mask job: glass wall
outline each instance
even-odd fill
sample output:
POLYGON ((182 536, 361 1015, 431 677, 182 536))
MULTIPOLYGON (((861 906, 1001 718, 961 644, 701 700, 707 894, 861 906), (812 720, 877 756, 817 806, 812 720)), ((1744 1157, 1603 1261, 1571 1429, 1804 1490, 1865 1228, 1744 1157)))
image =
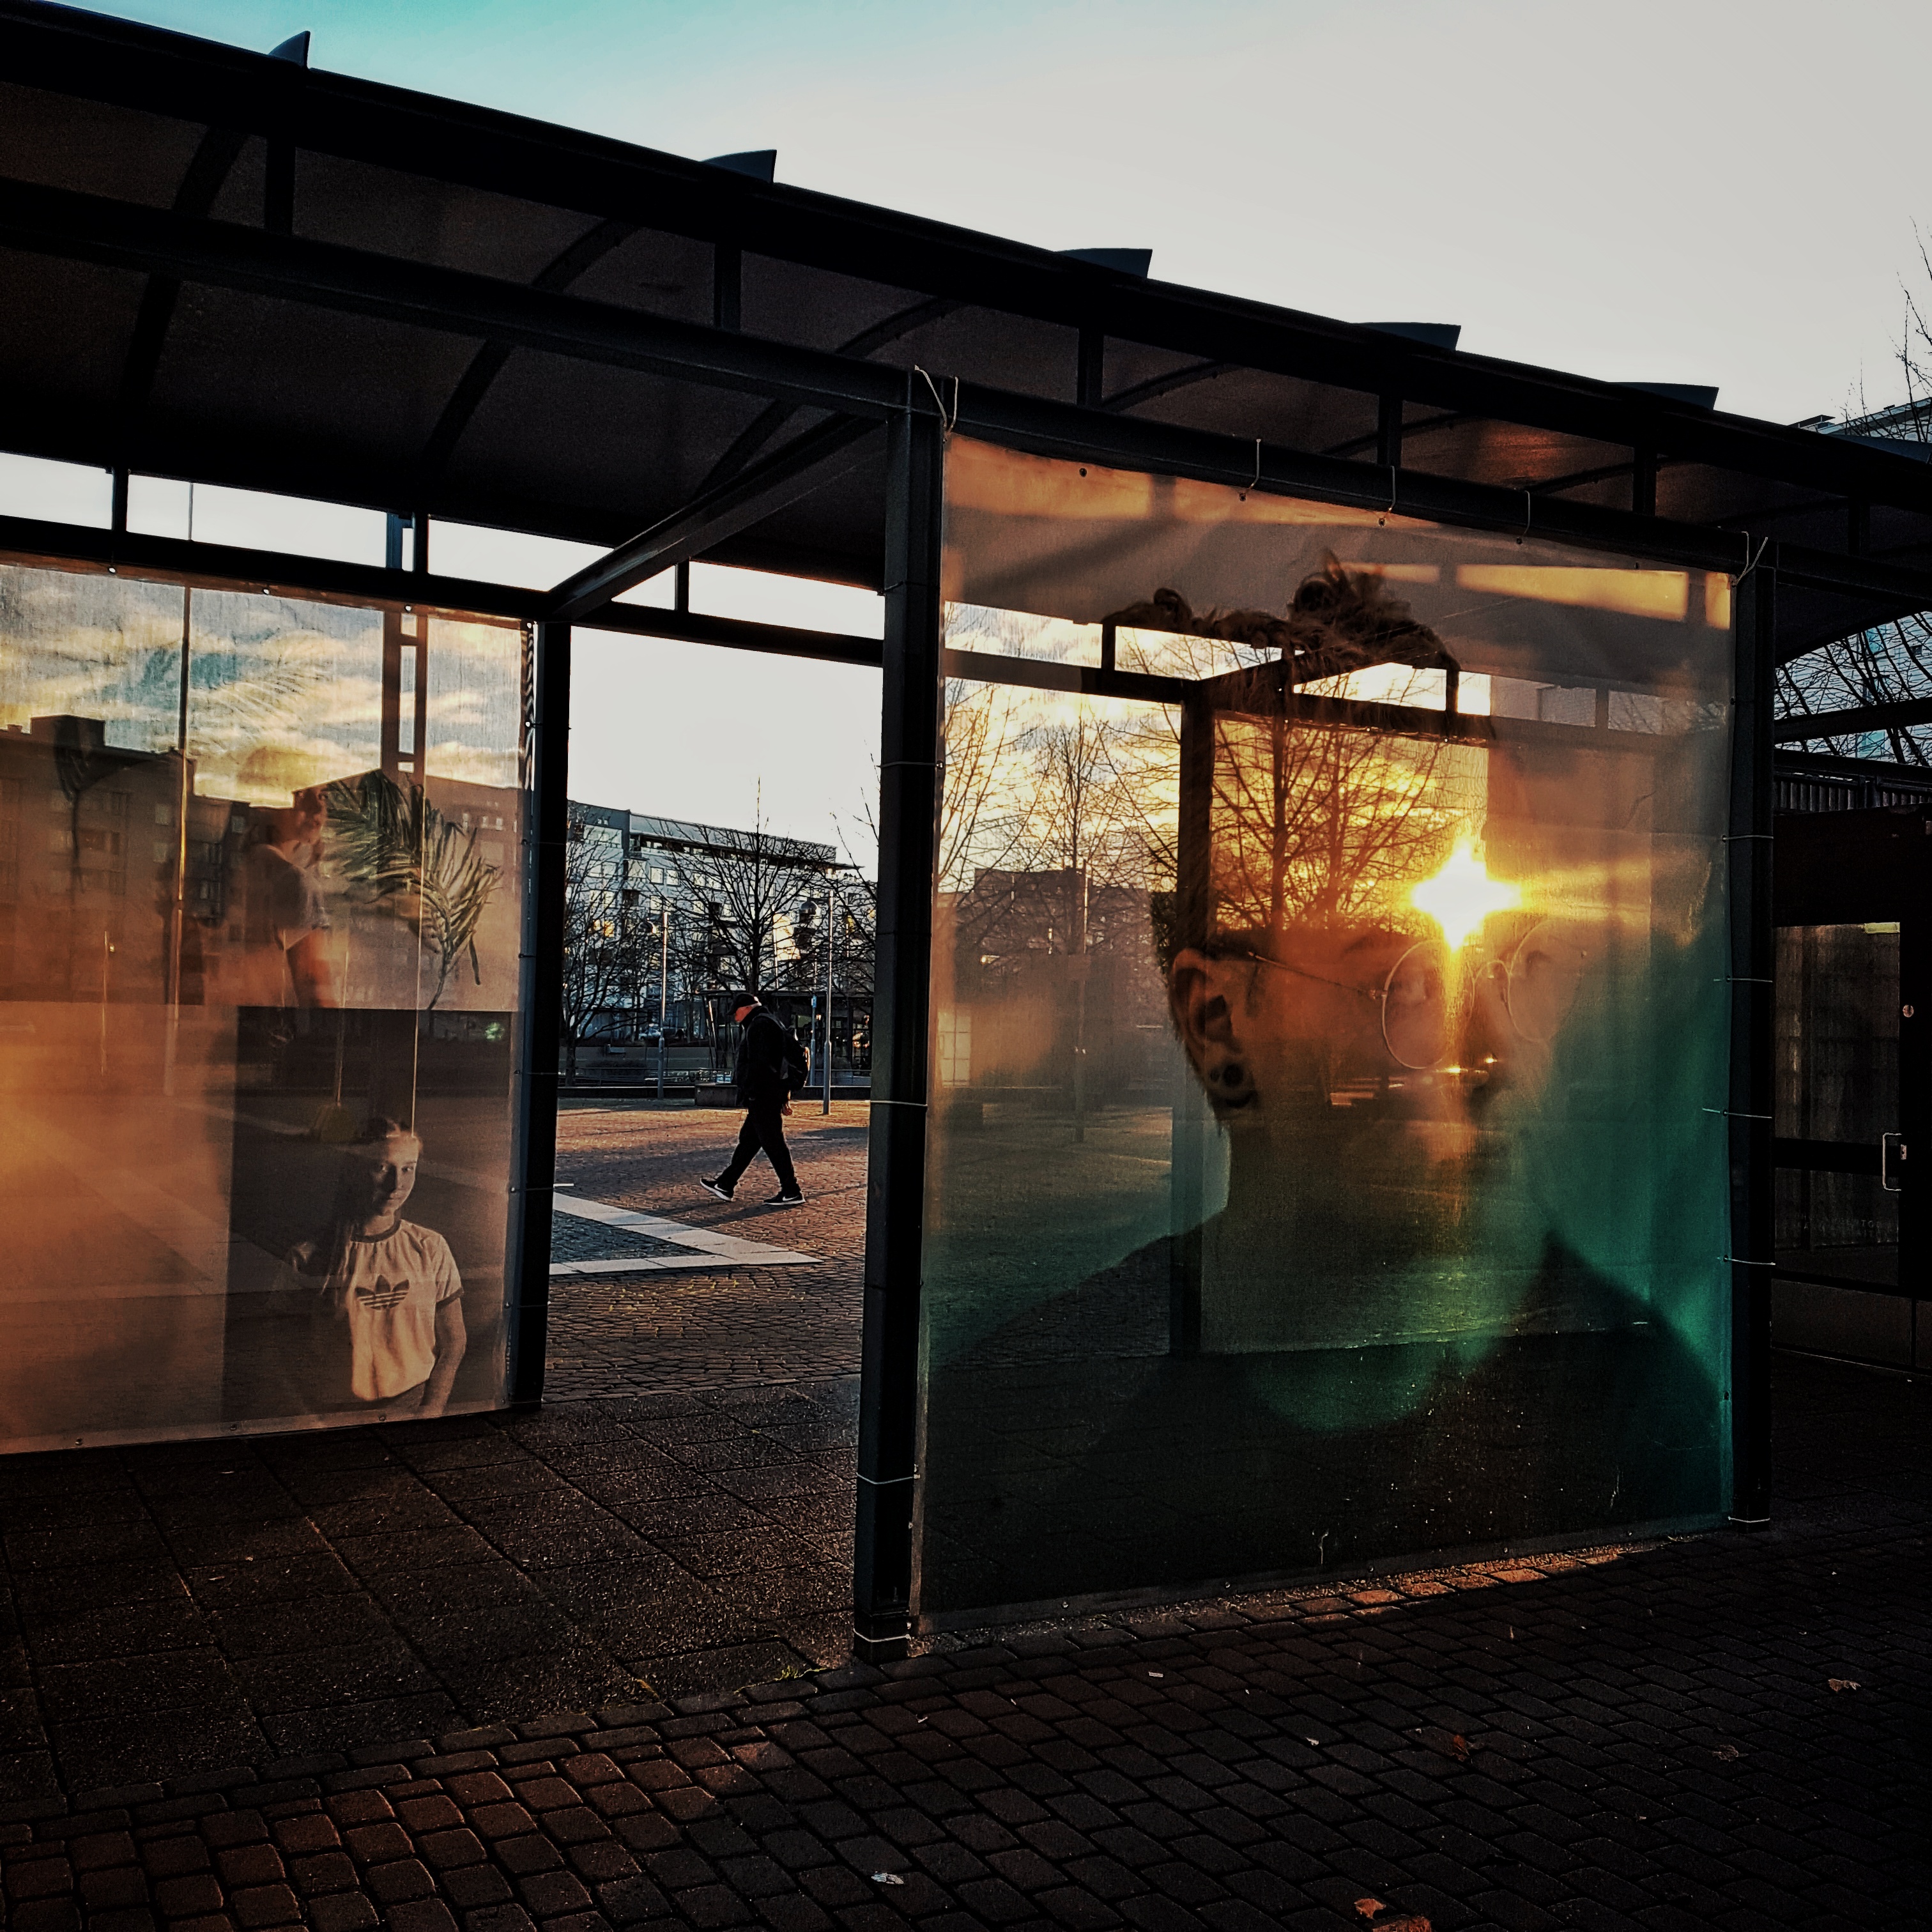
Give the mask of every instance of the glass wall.
POLYGON ((928 1620, 1133 1590, 1172 1588, 1718 1516, 1726 1504, 1727 995, 1724 896, 1731 637, 1728 581, 1401 518, 1011 454, 956 438, 948 450, 945 566, 950 642, 926 1270, 919 1605, 928 1620), (1080 696, 1077 666, 1149 673, 1130 695, 1080 696))
POLYGON ((10 1234, 1 1266, 0 1447, 13 1449, 341 1423, 493 1406, 502 1400, 512 1041, 518 992, 525 643, 520 628, 443 613, 368 607, 14 561, 0 565, 0 1151, 10 1234))

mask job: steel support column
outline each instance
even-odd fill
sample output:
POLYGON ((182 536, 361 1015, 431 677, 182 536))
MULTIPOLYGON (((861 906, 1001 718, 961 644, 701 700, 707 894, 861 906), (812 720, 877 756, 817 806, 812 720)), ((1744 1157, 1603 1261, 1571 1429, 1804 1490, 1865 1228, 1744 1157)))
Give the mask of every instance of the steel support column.
POLYGON ((523 778, 523 913, 508 1240, 508 1394, 513 1402, 535 1402, 542 1397, 546 1353, 552 1194, 554 1174, 566 864, 568 758, 572 634, 568 625, 542 624, 530 628, 526 686, 530 694, 523 778))
POLYGON ((1774 940, 1772 892, 1773 802, 1772 714, 1775 688, 1775 579, 1768 567, 1750 572, 1736 586, 1731 784, 1727 848, 1731 1029, 1727 1127, 1730 1202, 1730 1268, 1732 1315, 1730 1370, 1732 1521, 1760 1526, 1770 1514, 1770 1314, 1774 1242, 1774 940))
POLYGON ((1656 448, 1643 444, 1634 448, 1631 470, 1631 509, 1634 514, 1652 518, 1656 514, 1657 489, 1659 464, 1656 448))
POLYGON ((1405 400, 1398 394, 1384 394, 1379 398, 1378 405, 1378 423, 1376 441, 1377 466, 1394 470, 1402 466, 1405 400))
POLYGON ((854 1577, 854 1654, 873 1662, 906 1654, 912 1605, 914 1495, 920 1405, 918 1366, 928 1076, 933 898, 940 765, 943 641, 940 584, 944 440, 938 419, 909 406, 889 425, 878 922, 854 1577))

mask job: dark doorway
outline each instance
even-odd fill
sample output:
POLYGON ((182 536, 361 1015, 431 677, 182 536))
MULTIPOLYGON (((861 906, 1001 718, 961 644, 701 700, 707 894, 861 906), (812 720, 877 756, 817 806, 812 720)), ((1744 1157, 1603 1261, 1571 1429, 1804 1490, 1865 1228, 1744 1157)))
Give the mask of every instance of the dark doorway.
POLYGON ((1932 814, 1918 807, 1780 816, 1776 844, 1778 1265, 1774 1330, 1781 1344, 1899 1367, 1922 1366, 1932 1346, 1932 1325, 1921 1320, 1932 1280, 1927 1250, 1932 1147, 1928 1039, 1932 998, 1932 814))

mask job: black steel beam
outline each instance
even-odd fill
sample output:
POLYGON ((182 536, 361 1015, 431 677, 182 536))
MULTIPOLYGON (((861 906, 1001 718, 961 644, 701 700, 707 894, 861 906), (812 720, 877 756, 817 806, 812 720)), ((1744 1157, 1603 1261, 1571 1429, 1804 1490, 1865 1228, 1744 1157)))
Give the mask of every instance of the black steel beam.
POLYGON ((1770 1308, 1775 1235, 1774 927, 1772 902, 1774 773, 1772 729, 1775 690, 1776 579, 1762 568, 1745 575, 1736 588, 1732 752, 1726 847, 1730 1052, 1726 1120, 1729 1189, 1730 1378, 1732 1520, 1762 1525, 1771 1515, 1770 1308))
MULTIPOLYGON (((438 268, 16 183, 0 186, 0 241, 368 314, 448 332, 501 337, 568 356, 765 394, 852 415, 884 416, 903 398, 904 373, 831 354, 773 344, 438 268)), ((1249 486, 1254 476, 1254 446, 1244 440, 967 384, 958 389, 958 427, 991 440, 1055 454, 1249 486)), ((1742 568, 1748 537, 1584 504, 1540 500, 1536 527, 1541 533, 1584 544, 1706 568, 1742 568)), ((1767 561, 1792 582, 1895 598, 1899 610, 1932 607, 1932 573, 1903 570, 1864 558, 1787 546, 1767 561)), ((1385 502, 1386 472, 1371 466, 1264 446, 1258 488, 1364 505, 1385 502)), ((1403 476, 1402 508, 1444 521, 1486 528, 1518 527, 1521 493, 1410 471, 1403 476)), ((1928 468, 1846 442, 1865 459, 1910 472, 1917 488, 1932 490, 1928 468)))
MULTIPOLYGON (((418 464, 417 494, 441 472, 513 351, 508 344, 492 341, 482 346, 453 391, 425 444, 418 464)), ((634 222, 604 221, 562 250, 529 285, 540 292, 562 292, 638 231, 634 222)))
POLYGON ((1841 710, 1828 712, 1787 716, 1777 720, 1771 730, 1773 743, 1792 743, 1932 723, 1932 699, 1917 699, 1841 710))
POLYGON ((881 729, 879 864, 854 1574, 854 1650, 861 1660, 876 1661, 906 1654, 910 1627, 930 1035, 930 990, 941 746, 943 627, 940 586, 943 435, 936 418, 906 410, 890 423, 885 576, 888 588, 881 729))
MULTIPOLYGON (((1634 449, 1630 470, 1632 478, 1632 511, 1638 515, 1654 515, 1660 460, 1655 448, 1646 446, 1634 449)), ((1601 473, 1587 472, 1576 478, 1576 482, 1605 480, 1624 466, 1612 466, 1601 473)))
MULTIPOLYGON (((746 337, 454 271, 16 182, 0 184, 0 243, 237 288, 452 333, 506 340, 572 357, 776 397, 843 414, 883 418, 903 403, 904 373, 840 356, 746 337)), ((1387 472, 1378 467, 1264 446, 1259 484, 1253 486, 1255 446, 1238 439, 968 383, 958 386, 957 427, 970 434, 1060 455, 1363 505, 1385 503, 1387 472)), ((1536 530, 1572 542, 1706 568, 1742 568, 1748 537, 1589 505, 1539 499, 1536 530)), ((1787 579, 1868 594, 1898 594, 1901 608, 1932 608, 1932 575, 1792 545, 1771 561, 1787 579)), ((1523 493, 1408 470, 1402 480, 1403 511, 1479 528, 1519 528, 1523 493)), ((1863 479, 1866 496, 1896 502, 1908 494, 1932 513, 1932 468, 1840 439, 1812 438, 1884 469, 1863 479), (1888 487, 1900 476, 1911 484, 1908 493, 1888 487)))
POLYGON ((864 445, 878 428, 872 420, 840 417, 808 430, 763 461, 708 490, 689 504, 556 586, 550 615, 555 622, 587 620, 612 598, 664 570, 689 561, 825 484, 866 459, 864 445))
POLYGON ((1082 327, 1078 337, 1076 400, 1081 406, 1097 408, 1104 405, 1106 334, 1102 329, 1090 326, 1082 327))
MULTIPOLYGON (((1653 733, 1611 729, 1606 724, 1574 724, 1526 718, 1494 718, 1489 715, 1330 697, 1302 690, 1294 699, 1297 719, 1312 725, 1340 725, 1387 734, 1442 736, 1469 742, 1594 747, 1652 756, 1660 742, 1653 733)), ((1237 710, 1252 702, 1253 680, 1262 672, 1279 666, 1258 666, 1198 682, 1175 677, 949 648, 944 655, 944 675, 975 682, 1164 704, 1188 703, 1201 695, 1237 710)))
MULTIPOLYGON (((1052 456, 1192 477, 1236 488, 1380 508, 1388 502, 1387 468, 1262 443, 1257 482, 1256 444, 1212 432, 1099 412, 967 382, 959 386, 956 426, 961 433, 1052 456)), ((1786 578, 1810 586, 1898 600, 1900 608, 1932 608, 1932 574, 1795 544, 1774 545, 1768 552, 1744 532, 1634 515, 1628 511, 1537 496, 1532 534, 1656 562, 1736 574, 1758 559, 1786 578)), ((1523 528, 1526 491, 1402 470, 1398 507, 1402 514, 1468 527, 1517 531, 1523 528)))
POLYGON ((567 625, 532 626, 526 649, 526 742, 521 755, 523 903, 507 1252, 513 1266, 508 1301, 508 1379, 510 1400, 524 1404, 542 1400, 545 1366, 556 1146, 567 867, 568 774, 572 634, 567 625))
MULTIPOLYGON (((0 558, 55 567, 76 564, 171 581, 224 584, 281 596, 351 600, 371 604, 396 604, 469 616, 532 622, 542 619, 550 599, 549 591, 263 550, 0 516, 0 558)), ((864 666, 878 666, 882 648, 878 639, 620 603, 600 610, 594 628, 602 631, 864 666)))
POLYGON ((882 646, 878 639, 691 613, 615 604, 607 605, 580 628, 619 632, 627 634, 875 668, 881 664, 882 646))
POLYGON ((11 558, 90 565, 146 576, 200 584, 217 582, 266 592, 398 604, 520 621, 536 620, 544 614, 548 592, 324 558, 14 517, 0 517, 0 552, 11 558))
POLYGON ((163 274, 460 335, 467 335, 854 414, 884 418, 903 397, 902 374, 864 362, 453 269, 16 181, 0 182, 0 245, 152 274, 163 274))
POLYGON ((976 681, 1156 703, 1181 703, 1190 688, 1190 681, 1174 676, 1118 670, 1106 666, 1090 667, 1000 654, 947 649, 944 654, 944 675, 976 681))
MULTIPOLYGON (((124 360, 117 412, 124 434, 145 409, 158 368, 179 295, 179 282, 165 275, 152 278, 145 290, 124 360)), ((224 128, 211 127, 204 135, 177 190, 173 205, 176 212, 196 218, 208 216, 244 144, 244 136, 224 128)))
MULTIPOLYGON (((1346 458, 1362 455, 1372 450, 1384 468, 1384 432, 1389 426, 1388 411, 1378 403, 1377 430, 1371 434, 1354 436, 1327 447, 1322 453, 1331 457, 1346 458)), ((1407 442, 1445 429, 1463 425, 1476 419, 1461 413, 1451 413, 1400 422, 1400 434, 1394 440, 1398 451, 1407 442)))
POLYGON ((1214 360, 1190 364, 1147 380, 1104 398, 1098 406, 1110 412, 1125 412, 1181 388, 1216 379, 1235 366, 1214 360))
POLYGON ((1378 422, 1374 442, 1378 465, 1398 470, 1402 461, 1404 435, 1404 400, 1399 394, 1382 395, 1378 402, 1378 422))
MULTIPOLYGON (((840 344, 836 352, 845 356, 868 357, 878 350, 952 313, 959 305, 946 299, 921 302, 874 323, 840 344)), ((736 475, 796 412, 788 405, 776 402, 763 412, 736 440, 718 460, 705 479, 706 489, 736 475)))

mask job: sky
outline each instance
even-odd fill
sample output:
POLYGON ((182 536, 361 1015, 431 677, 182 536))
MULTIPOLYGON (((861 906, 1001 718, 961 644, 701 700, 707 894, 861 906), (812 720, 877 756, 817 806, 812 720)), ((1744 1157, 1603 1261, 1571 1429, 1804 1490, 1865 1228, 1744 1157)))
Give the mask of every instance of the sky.
MULTIPOLYGON (((1465 350, 1616 380, 1717 384, 1721 408, 1785 422, 1898 399, 1904 277, 1930 292, 1914 224, 1932 226, 1918 120, 1891 76, 1922 72, 1932 54, 1932 8, 1922 0, 972 0, 972 4, 808 0, 142 0, 100 10, 257 49, 310 28, 312 66, 452 96, 694 157, 776 146, 778 179, 1046 245, 1151 248, 1154 276, 1347 319, 1460 322, 1465 350)), ((635 642, 583 654, 576 715, 576 794, 669 815, 743 822, 761 773, 766 812, 801 837, 855 815, 876 741, 877 677, 635 642), (648 729, 638 707, 664 694, 703 701, 693 734, 648 729)))

